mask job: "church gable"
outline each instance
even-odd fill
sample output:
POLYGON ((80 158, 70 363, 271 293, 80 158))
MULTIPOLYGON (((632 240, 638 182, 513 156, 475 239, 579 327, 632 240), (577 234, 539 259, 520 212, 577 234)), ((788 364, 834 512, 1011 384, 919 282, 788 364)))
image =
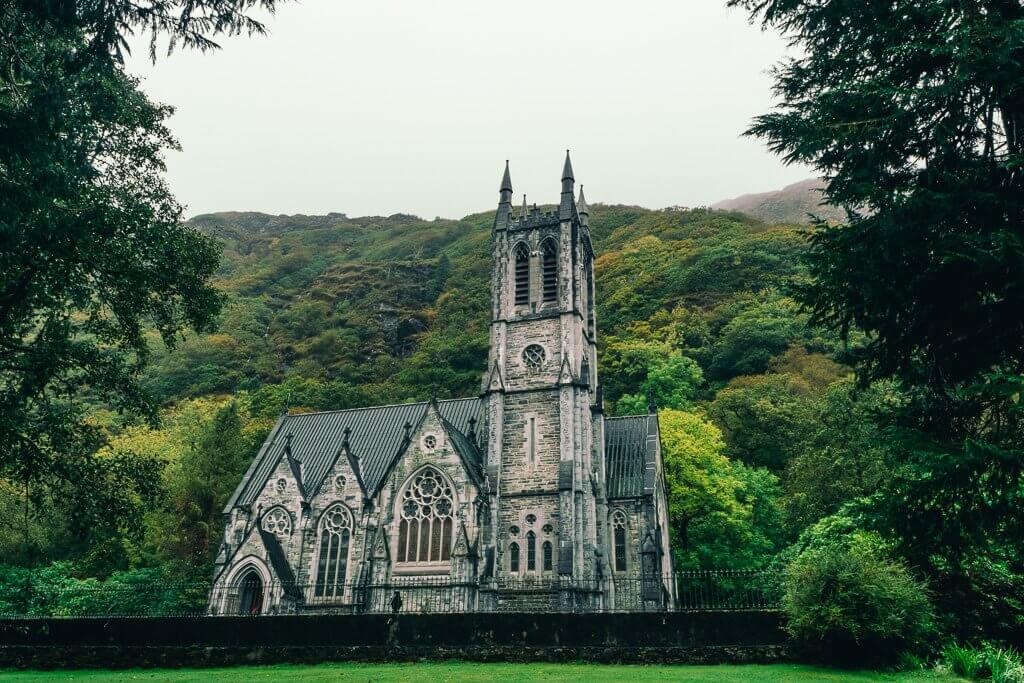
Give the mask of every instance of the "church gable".
POLYGON ((480 474, 479 449, 469 438, 443 417, 436 404, 430 404, 417 426, 410 425, 405 447, 388 473, 380 495, 380 505, 391 546, 389 554, 395 571, 401 573, 404 569, 445 573, 451 570, 456 528, 463 524, 475 528, 474 504, 480 492, 480 474))

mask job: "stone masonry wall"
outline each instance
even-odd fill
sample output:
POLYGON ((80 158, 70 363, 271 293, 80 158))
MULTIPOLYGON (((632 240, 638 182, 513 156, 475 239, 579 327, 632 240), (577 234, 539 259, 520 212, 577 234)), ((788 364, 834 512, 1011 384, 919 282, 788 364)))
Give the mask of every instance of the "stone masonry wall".
POLYGON ((0 668, 84 668, 214 666, 287 662, 308 663, 351 660, 396 661, 461 659, 483 661, 576 661, 666 663, 768 662, 786 658, 781 616, 777 611, 613 614, 521 613, 347 616, 343 615, 252 617, 69 619, 30 619, 0 620, 0 668))

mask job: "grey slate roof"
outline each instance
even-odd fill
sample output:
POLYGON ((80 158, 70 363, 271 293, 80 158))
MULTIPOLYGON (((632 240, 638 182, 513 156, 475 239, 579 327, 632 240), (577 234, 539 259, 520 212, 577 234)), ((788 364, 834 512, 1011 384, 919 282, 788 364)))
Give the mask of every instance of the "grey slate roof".
MULTIPOLYGON (((406 422, 416 426, 427 411, 428 403, 422 402, 337 411, 286 415, 257 456, 258 461, 242 484, 234 505, 249 506, 256 499, 283 453, 287 434, 292 434, 291 449, 293 458, 301 464, 305 493, 314 495, 334 463, 341 448, 345 427, 352 429, 349 439, 350 449, 358 459, 361 477, 369 493, 375 492, 402 448, 406 422)), ((440 415, 453 427, 464 434, 469 431, 468 420, 476 417, 478 426, 483 423, 482 404, 479 398, 439 400, 440 415)))
POLYGON ((301 598, 301 592, 295 582, 295 578, 290 565, 286 558, 284 551, 275 535, 262 529, 262 520, 258 525, 258 530, 265 547, 274 570, 286 593, 293 598, 301 598))
MULTIPOLYGON (((291 457, 301 465, 302 483, 306 495, 315 495, 339 454, 345 428, 350 428, 349 447, 359 464, 359 474, 368 493, 372 495, 378 490, 402 449, 406 423, 416 426, 425 414, 429 404, 422 402, 346 410, 301 414, 284 416, 261 450, 246 477, 240 485, 237 497, 229 506, 247 506, 253 503, 284 453, 287 434, 292 434, 291 457)), ((608 498, 634 497, 643 495, 647 428, 647 415, 606 418, 605 425, 608 498)), ((452 443, 474 478, 479 481, 484 435, 483 402, 478 398, 439 400, 439 411, 451 433, 452 443), (466 436, 471 418, 476 418, 477 442, 473 444, 466 436)))
POLYGON ((605 424, 607 491, 609 499, 640 496, 644 494, 644 479, 648 415, 606 418, 605 424))

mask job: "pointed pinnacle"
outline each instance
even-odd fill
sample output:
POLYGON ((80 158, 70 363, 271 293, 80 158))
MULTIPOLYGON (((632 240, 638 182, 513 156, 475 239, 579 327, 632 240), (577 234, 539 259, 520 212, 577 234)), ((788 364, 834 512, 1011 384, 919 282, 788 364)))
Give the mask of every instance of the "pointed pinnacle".
POLYGON ((510 178, 509 163, 506 159, 506 163, 500 189, 501 192, 507 191, 512 192, 512 186, 510 178))
POLYGON ((521 209, 520 219, 525 219, 528 212, 528 208, 526 194, 524 194, 523 197, 522 211, 521 209))
POLYGON ((587 204, 584 196, 583 187, 582 183, 580 187, 579 198, 577 202, 577 207, 578 213, 582 215, 586 215, 589 213, 587 204))
POLYGON ((569 150, 567 148, 565 162, 563 170, 562 180, 574 180, 573 170, 571 163, 569 150))

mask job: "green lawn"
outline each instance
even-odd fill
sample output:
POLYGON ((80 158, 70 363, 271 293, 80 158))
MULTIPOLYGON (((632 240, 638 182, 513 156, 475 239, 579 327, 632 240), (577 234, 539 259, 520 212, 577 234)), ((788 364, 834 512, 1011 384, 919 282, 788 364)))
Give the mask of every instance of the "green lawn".
POLYGON ((0 672, 0 682, 85 681, 91 683, 130 681, 154 681, 178 683, 197 681, 243 681, 250 683, 261 681, 400 681, 404 683, 455 681, 481 682, 490 681, 531 681, 588 683, 661 681, 771 683, 850 682, 865 681, 954 683, 963 679, 927 673, 903 674, 846 671, 795 665, 691 666, 654 666, 575 664, 486 664, 462 662, 441 663, 381 664, 344 663, 309 666, 289 665, 211 669, 98 671, 0 672))

